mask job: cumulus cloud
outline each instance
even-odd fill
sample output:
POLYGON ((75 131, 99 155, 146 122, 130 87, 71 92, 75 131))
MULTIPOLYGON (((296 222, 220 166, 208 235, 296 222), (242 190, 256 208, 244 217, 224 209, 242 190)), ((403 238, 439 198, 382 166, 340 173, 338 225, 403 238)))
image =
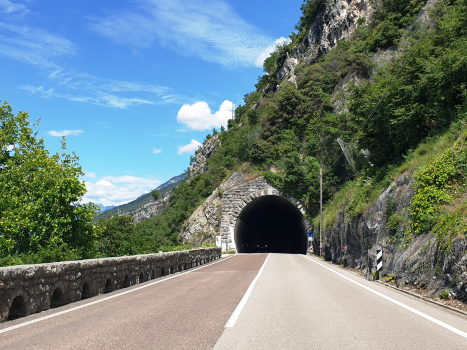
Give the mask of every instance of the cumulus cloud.
POLYGON ((255 66, 258 67, 263 67, 264 61, 275 51, 276 47, 277 46, 289 41, 290 40, 283 37, 282 37, 278 39, 277 39, 273 45, 269 46, 262 52, 258 56, 255 61, 255 66))
POLYGON ((186 104, 182 106, 177 115, 177 121, 188 126, 191 130, 209 130, 213 128, 218 128, 222 126, 227 126, 228 121, 232 116, 233 103, 226 99, 221 105, 219 110, 213 114, 209 106, 206 102, 198 102, 192 105, 186 104))
POLYGON ((163 150, 159 149, 154 148, 152 153, 157 154, 161 153, 162 151, 163 150))
POLYGON ((63 130, 61 131, 49 131, 48 133, 49 135, 57 137, 61 137, 69 135, 80 135, 78 134, 85 132, 82 130, 63 130))
POLYGON ((85 184, 87 192, 83 198, 81 203, 86 203, 90 202, 97 203, 107 206, 111 205, 115 206, 127 203, 146 193, 148 193, 162 183, 160 180, 148 178, 144 178, 132 176, 123 176, 119 177, 111 176, 106 176, 95 183, 90 181, 86 181, 85 184))
POLYGON ((202 147, 202 144, 199 142, 193 139, 190 143, 184 146, 179 146, 179 148, 177 154, 181 155, 185 153, 192 154, 194 154, 196 150, 200 147, 202 147))

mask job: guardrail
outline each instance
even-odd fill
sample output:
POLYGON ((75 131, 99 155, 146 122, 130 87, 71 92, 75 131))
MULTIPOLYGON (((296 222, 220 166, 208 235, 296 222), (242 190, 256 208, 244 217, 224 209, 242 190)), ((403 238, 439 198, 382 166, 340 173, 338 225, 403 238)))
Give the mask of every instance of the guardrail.
POLYGON ((183 251, 120 257, 31 265, 25 265, 0 268, 0 322, 14 319, 60 306, 130 286, 210 262, 221 257, 220 248, 207 248, 183 251))

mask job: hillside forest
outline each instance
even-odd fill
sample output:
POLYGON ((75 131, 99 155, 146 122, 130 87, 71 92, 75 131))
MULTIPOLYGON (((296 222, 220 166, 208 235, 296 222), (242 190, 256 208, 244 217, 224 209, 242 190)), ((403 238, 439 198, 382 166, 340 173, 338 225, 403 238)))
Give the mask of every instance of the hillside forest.
POLYGON ((190 215, 218 186, 237 170, 264 177, 286 193, 305 203, 308 220, 318 226, 319 196, 319 171, 323 169, 324 228, 331 225, 343 204, 349 218, 360 216, 400 174, 407 171, 415 174, 415 193, 408 216, 389 211, 387 220, 394 239, 405 245, 417 234, 432 232, 443 239, 443 249, 449 250, 449 238, 467 232, 466 212, 467 136, 467 0, 437 0, 426 21, 417 16, 427 0, 376 0, 372 2, 374 10, 370 20, 359 19, 355 32, 312 62, 301 59, 295 70, 296 82, 279 78, 278 72, 296 47, 302 44, 314 21, 327 5, 327 0, 305 0, 301 7, 302 15, 286 43, 276 47, 276 51, 264 62, 264 72, 251 92, 244 95, 244 104, 238 106, 226 129, 214 130, 206 138, 205 142, 217 134, 221 142, 217 152, 207 160, 206 171, 183 183, 173 190, 162 215, 134 224, 132 217, 116 216, 101 218, 93 224, 96 207, 78 204, 86 189, 79 178, 82 174, 76 154, 67 155, 65 140, 60 154, 50 155, 37 135, 26 111, 14 114, 6 101, 0 108, 0 262, 1 266, 137 254, 185 248, 179 234, 190 215), (337 138, 345 142, 348 157, 344 156, 337 138))

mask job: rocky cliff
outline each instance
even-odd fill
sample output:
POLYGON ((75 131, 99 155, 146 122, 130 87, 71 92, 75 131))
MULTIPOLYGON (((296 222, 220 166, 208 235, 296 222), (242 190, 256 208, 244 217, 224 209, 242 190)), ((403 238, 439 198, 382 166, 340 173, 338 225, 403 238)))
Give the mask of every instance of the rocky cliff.
MULTIPOLYGON (((339 213, 332 227, 325 230, 323 235, 326 259, 361 271, 371 278, 376 269, 375 260, 375 253, 378 248, 383 251, 383 264, 382 275, 389 276, 393 283, 402 288, 416 288, 421 293, 431 297, 437 297, 442 291, 447 291, 451 297, 463 301, 467 301, 467 242, 464 238, 458 237, 452 242, 453 250, 446 255, 438 249, 437 237, 430 233, 424 234, 414 237, 409 245, 404 245, 394 238, 394 233, 388 229, 388 214, 396 212, 403 216, 409 215, 410 201, 414 193, 413 186, 414 180, 409 174, 403 174, 381 194, 376 203, 358 218, 351 220, 344 215, 344 207, 339 213)), ((396 230, 402 234, 404 228, 400 225, 396 230)), ((318 248, 318 242, 314 242, 315 252, 318 248)))
POLYGON ((213 192, 195 211, 190 217, 185 224, 185 228, 181 233, 182 240, 186 243, 190 243, 195 245, 208 244, 215 244, 215 236, 219 235, 220 230, 222 207, 221 202, 224 191, 232 188, 253 177, 248 174, 239 171, 234 173, 224 182, 217 188, 213 192))
POLYGON ((220 142, 218 134, 207 141, 201 149, 196 155, 194 163, 190 166, 188 180, 191 180, 195 176, 206 171, 206 161, 212 156, 215 151, 219 148, 220 142))
POLYGON ((134 223, 138 223, 144 220, 161 215, 164 211, 167 203, 170 197, 170 193, 165 193, 163 198, 156 201, 151 201, 136 209, 126 212, 121 215, 126 216, 130 216, 134 218, 134 223))
POLYGON ((326 3, 325 9, 318 14, 315 20, 308 30, 302 42, 293 49, 291 54, 287 57, 282 67, 277 71, 276 76, 277 80, 282 80, 286 78, 291 82, 295 82, 295 67, 302 61, 307 65, 314 63, 336 45, 338 41, 350 37, 355 31, 358 25, 358 19, 364 18, 365 22, 369 22, 373 11, 370 0, 331 0, 326 3))

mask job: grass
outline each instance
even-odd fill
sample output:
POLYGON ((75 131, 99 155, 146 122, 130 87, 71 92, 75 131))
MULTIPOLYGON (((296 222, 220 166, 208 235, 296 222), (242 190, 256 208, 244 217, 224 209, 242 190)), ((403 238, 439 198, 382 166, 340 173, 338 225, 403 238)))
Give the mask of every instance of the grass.
MULTIPOLYGON (((439 136, 428 138, 415 149, 408 152, 402 164, 389 166, 386 170, 381 169, 380 174, 370 177, 361 172, 354 180, 346 182, 330 201, 324 205, 323 212, 323 228, 325 229, 333 226, 339 213, 344 210, 346 215, 346 219, 351 220, 360 216, 368 210, 375 203, 386 188, 403 173, 410 177, 414 176, 419 168, 426 164, 433 158, 442 154, 449 148, 453 146, 455 142, 462 134, 467 129, 466 120, 462 120, 453 123, 449 130, 439 136)), ((444 209, 447 211, 455 212, 457 218, 467 214, 467 205, 458 206, 465 202, 463 199, 444 209)), ((319 226, 319 215, 312 219, 314 226, 319 226)))

